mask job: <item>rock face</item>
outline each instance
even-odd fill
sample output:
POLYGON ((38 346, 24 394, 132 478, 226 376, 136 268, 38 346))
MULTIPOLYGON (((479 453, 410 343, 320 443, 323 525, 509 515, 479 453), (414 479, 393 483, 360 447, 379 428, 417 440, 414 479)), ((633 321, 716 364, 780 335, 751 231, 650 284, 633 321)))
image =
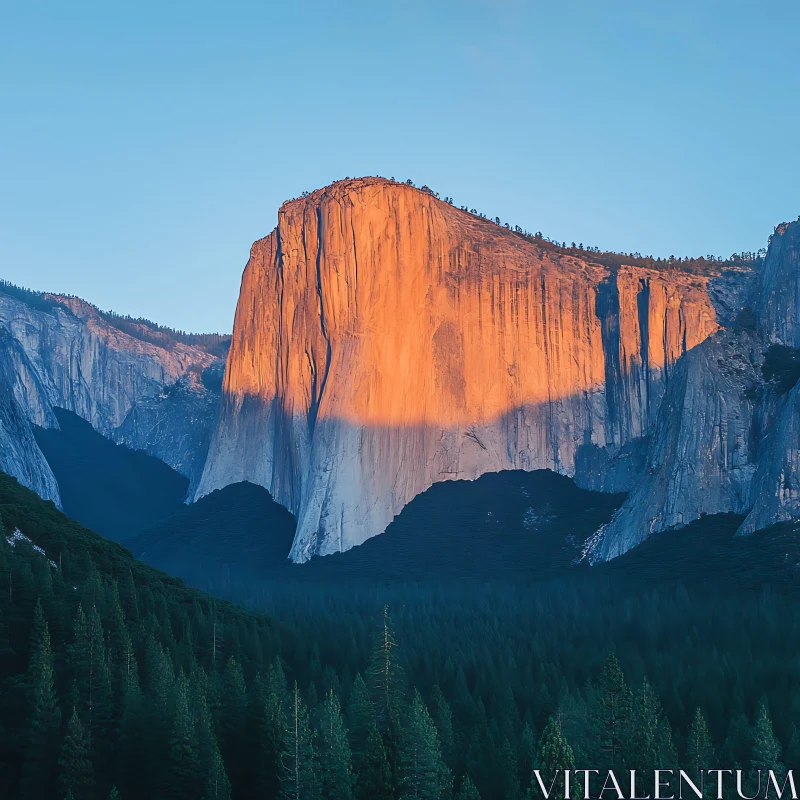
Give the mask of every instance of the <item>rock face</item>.
POLYGON ((633 454, 651 429, 678 358, 719 329, 706 278, 625 267, 615 271, 591 261, 555 254, 411 187, 375 178, 341 182, 281 207, 276 231, 254 245, 243 278, 224 383, 222 408, 197 496, 243 479, 261 485, 299 517, 291 557, 296 561, 349 548, 381 532, 406 503, 437 481, 477 477, 492 470, 545 468, 611 489, 628 489, 635 470, 611 467, 633 454))
POLYGON ((191 369, 174 383, 164 387, 158 395, 142 397, 132 406, 123 423, 112 434, 113 439, 134 449, 143 450, 168 464, 191 480, 187 497, 193 497, 203 471, 212 434, 215 428, 220 404, 224 362, 220 360, 203 370, 191 369))
MULTIPOLYGON (((58 486, 32 435, 31 426, 58 427, 53 408, 61 407, 80 415, 105 436, 126 442, 134 448, 162 450, 155 454, 192 478, 191 469, 199 467, 188 462, 179 448, 167 453, 162 444, 153 444, 161 438, 158 420, 151 420, 151 426, 143 425, 139 406, 149 406, 191 370, 199 372, 215 363, 215 359, 200 349, 176 342, 170 350, 124 333, 105 320, 93 306, 78 299, 49 295, 28 295, 0 290, 0 369, 3 378, 0 400, 0 467, 46 498, 59 502, 58 486), (138 418, 135 423, 127 419, 133 413, 138 418)), ((205 438, 216 417, 213 409, 205 420, 205 438)))
POLYGON ((600 536, 591 557, 594 561, 616 557, 656 532, 687 524, 705 514, 732 512, 748 515, 738 532, 744 535, 779 522, 800 518, 800 384, 784 386, 764 378, 764 356, 773 345, 796 349, 800 343, 798 320, 800 289, 800 222, 776 227, 763 267, 741 299, 749 319, 746 326, 732 321, 730 330, 720 331, 681 358, 675 368, 650 439, 643 472, 622 508, 600 536))

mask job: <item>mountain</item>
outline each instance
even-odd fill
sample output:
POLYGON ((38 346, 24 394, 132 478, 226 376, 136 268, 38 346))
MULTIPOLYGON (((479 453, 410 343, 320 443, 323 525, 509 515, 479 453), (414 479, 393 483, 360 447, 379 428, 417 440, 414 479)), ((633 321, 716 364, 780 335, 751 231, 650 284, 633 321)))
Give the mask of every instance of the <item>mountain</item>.
MULTIPOLYGON (((687 265, 566 248, 504 228, 406 184, 371 178, 341 181, 283 205, 274 232, 254 244, 243 278, 224 383, 220 415, 196 498, 240 480, 262 485, 299 519, 291 556, 295 562, 348 549, 381 532, 411 499, 439 481, 477 478, 488 471, 549 469, 572 478, 582 487, 617 492, 640 489, 617 520, 634 519, 638 532, 611 535, 597 554, 611 555, 640 540, 643 514, 665 520, 658 530, 718 511, 742 511, 746 505, 724 491, 701 498, 702 480, 688 491, 649 477, 654 459, 665 449, 687 374, 696 368, 700 379, 717 380, 706 364, 682 362, 709 336, 724 350, 725 336, 754 290, 761 258, 735 267, 704 259, 687 265), (639 488, 648 463, 647 490, 639 488)), ((695 447, 684 469, 704 474, 703 455, 695 447)), ((726 396, 730 387, 719 387, 711 396, 726 396)))
POLYGON ((345 550, 381 532, 412 498, 440 480, 473 479, 484 473, 510 469, 550 469, 586 484, 621 491, 631 487, 630 446, 648 434, 677 359, 719 328, 708 284, 717 276, 604 264, 547 248, 405 184, 373 178, 343 181, 282 206, 274 233, 254 244, 243 278, 223 389, 222 408, 197 496, 243 479, 261 485, 299 518, 291 557, 296 561, 345 550))
MULTIPOLYGON (((82 518, 99 473, 83 482, 55 475, 36 440, 32 425, 57 430, 59 407, 74 413, 112 441, 157 457, 188 479, 187 499, 195 501, 242 481, 262 488, 298 520, 289 557, 297 562, 348 550, 383 532, 413 499, 440 482, 474 480, 490 472, 550 470, 589 490, 629 496, 592 540, 591 562, 612 559, 657 533, 715 514, 739 514, 741 536, 800 515, 800 388, 800 308, 800 222, 777 226, 764 256, 664 261, 562 245, 501 226, 415 187, 376 177, 341 181, 282 205, 274 232, 254 244, 244 274, 223 378, 227 336, 187 334, 101 311, 78 299, 0 287, 0 464, 41 495, 62 503, 58 483, 73 480, 72 510, 82 518)), ((123 492, 132 515, 127 527, 110 511, 90 524, 130 536, 159 519, 123 492)), ((244 528, 260 531, 256 513, 244 528)))
POLYGON ((32 292, 0 282, 0 370, 4 378, 0 390, 0 467, 45 498, 61 503, 56 479, 35 441, 32 426, 59 428, 55 408, 64 408, 82 417, 104 436, 153 453, 193 481, 199 477, 218 407, 221 358, 208 350, 218 352, 226 337, 205 337, 185 335, 141 320, 133 320, 104 312, 77 298, 32 292))

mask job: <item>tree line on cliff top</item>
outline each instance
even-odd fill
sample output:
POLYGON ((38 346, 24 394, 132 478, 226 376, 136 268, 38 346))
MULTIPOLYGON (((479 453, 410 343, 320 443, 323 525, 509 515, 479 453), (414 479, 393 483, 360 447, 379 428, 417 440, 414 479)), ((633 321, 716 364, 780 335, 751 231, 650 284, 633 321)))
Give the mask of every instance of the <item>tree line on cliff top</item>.
MULTIPOLYGON (((137 339, 151 343, 170 351, 179 343, 196 347, 218 357, 224 357, 227 353, 231 338, 230 334, 210 333, 191 333, 155 323, 145 318, 119 314, 112 311, 103 311, 94 307, 98 315, 115 328, 137 339)), ((60 298, 79 299, 69 295, 54 295, 21 287, 0 278, 0 292, 15 298, 40 311, 51 312, 58 308, 69 311, 60 298)))
MULTIPOLYGON (((585 259, 616 270, 624 266, 635 266, 648 269, 663 270, 675 270, 698 275, 714 274, 725 269, 756 269, 766 256, 766 249, 762 248, 757 251, 744 251, 724 257, 711 254, 697 257, 685 256, 656 257, 635 252, 629 253, 603 250, 599 247, 573 242, 559 241, 547 237, 540 231, 532 233, 518 225, 500 221, 500 217, 488 215, 469 205, 460 205, 459 210, 495 224, 539 247, 542 254, 546 252, 557 255, 566 255, 585 259)), ((426 184, 417 187, 414 180, 398 181, 392 176, 390 181, 416 188, 451 205, 455 205, 452 196, 443 197, 426 184)), ((308 197, 311 193, 305 190, 300 197, 308 197)), ((344 181, 351 180, 347 176, 344 181)))

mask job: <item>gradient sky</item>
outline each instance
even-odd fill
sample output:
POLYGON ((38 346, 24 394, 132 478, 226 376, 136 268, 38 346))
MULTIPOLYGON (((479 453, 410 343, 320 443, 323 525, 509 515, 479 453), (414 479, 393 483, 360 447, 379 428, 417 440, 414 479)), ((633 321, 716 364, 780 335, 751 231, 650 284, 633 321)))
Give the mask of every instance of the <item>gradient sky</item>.
POLYGON ((759 249, 777 223, 800 215, 800 2, 755 1, 460 0, 227 2, 0 2, 0 277, 34 288, 76 294, 101 306, 189 330, 230 330, 242 271, 252 242, 272 230, 281 201, 346 176, 379 174, 428 184, 444 196, 548 236, 617 250, 681 256, 759 249))

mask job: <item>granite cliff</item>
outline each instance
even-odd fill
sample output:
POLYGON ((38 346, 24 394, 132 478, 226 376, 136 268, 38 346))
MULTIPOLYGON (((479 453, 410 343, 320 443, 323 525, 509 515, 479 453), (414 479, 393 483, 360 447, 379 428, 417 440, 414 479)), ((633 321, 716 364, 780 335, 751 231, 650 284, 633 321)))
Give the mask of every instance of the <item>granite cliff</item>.
POLYGON ((800 518, 800 364, 798 314, 800 307, 800 222, 777 226, 761 270, 753 277, 741 299, 743 308, 727 329, 714 334, 679 360, 660 408, 640 475, 622 508, 598 538, 591 556, 594 561, 619 556, 652 534, 685 525, 706 514, 729 512, 747 515, 738 532, 742 536, 776 523, 800 518))
POLYGON ((211 427, 215 422, 219 393, 205 388, 198 377, 206 370, 212 370, 218 359, 201 349, 174 341, 165 347, 146 340, 144 330, 138 337, 122 331, 91 305, 76 298, 26 292, 3 285, 0 296, 0 468, 45 497, 59 503, 58 485, 32 434, 31 426, 58 427, 53 407, 65 408, 86 419, 99 433, 137 449, 146 449, 192 479, 199 477, 211 427), (179 393, 185 401, 169 415, 160 412, 173 397, 172 407, 179 393), (171 442, 164 431, 173 431, 171 442))
POLYGON ((380 179, 342 181, 282 206, 274 232, 254 245, 243 278, 223 387, 222 408, 197 496, 243 479, 264 486, 299 518, 291 556, 295 561, 350 548, 379 533, 412 498, 440 480, 467 478, 502 469, 549 469, 610 490, 629 489, 638 470, 629 464, 640 457, 678 360, 719 328, 708 284, 712 277, 629 267, 612 269, 593 260, 556 253, 406 185, 380 179))

